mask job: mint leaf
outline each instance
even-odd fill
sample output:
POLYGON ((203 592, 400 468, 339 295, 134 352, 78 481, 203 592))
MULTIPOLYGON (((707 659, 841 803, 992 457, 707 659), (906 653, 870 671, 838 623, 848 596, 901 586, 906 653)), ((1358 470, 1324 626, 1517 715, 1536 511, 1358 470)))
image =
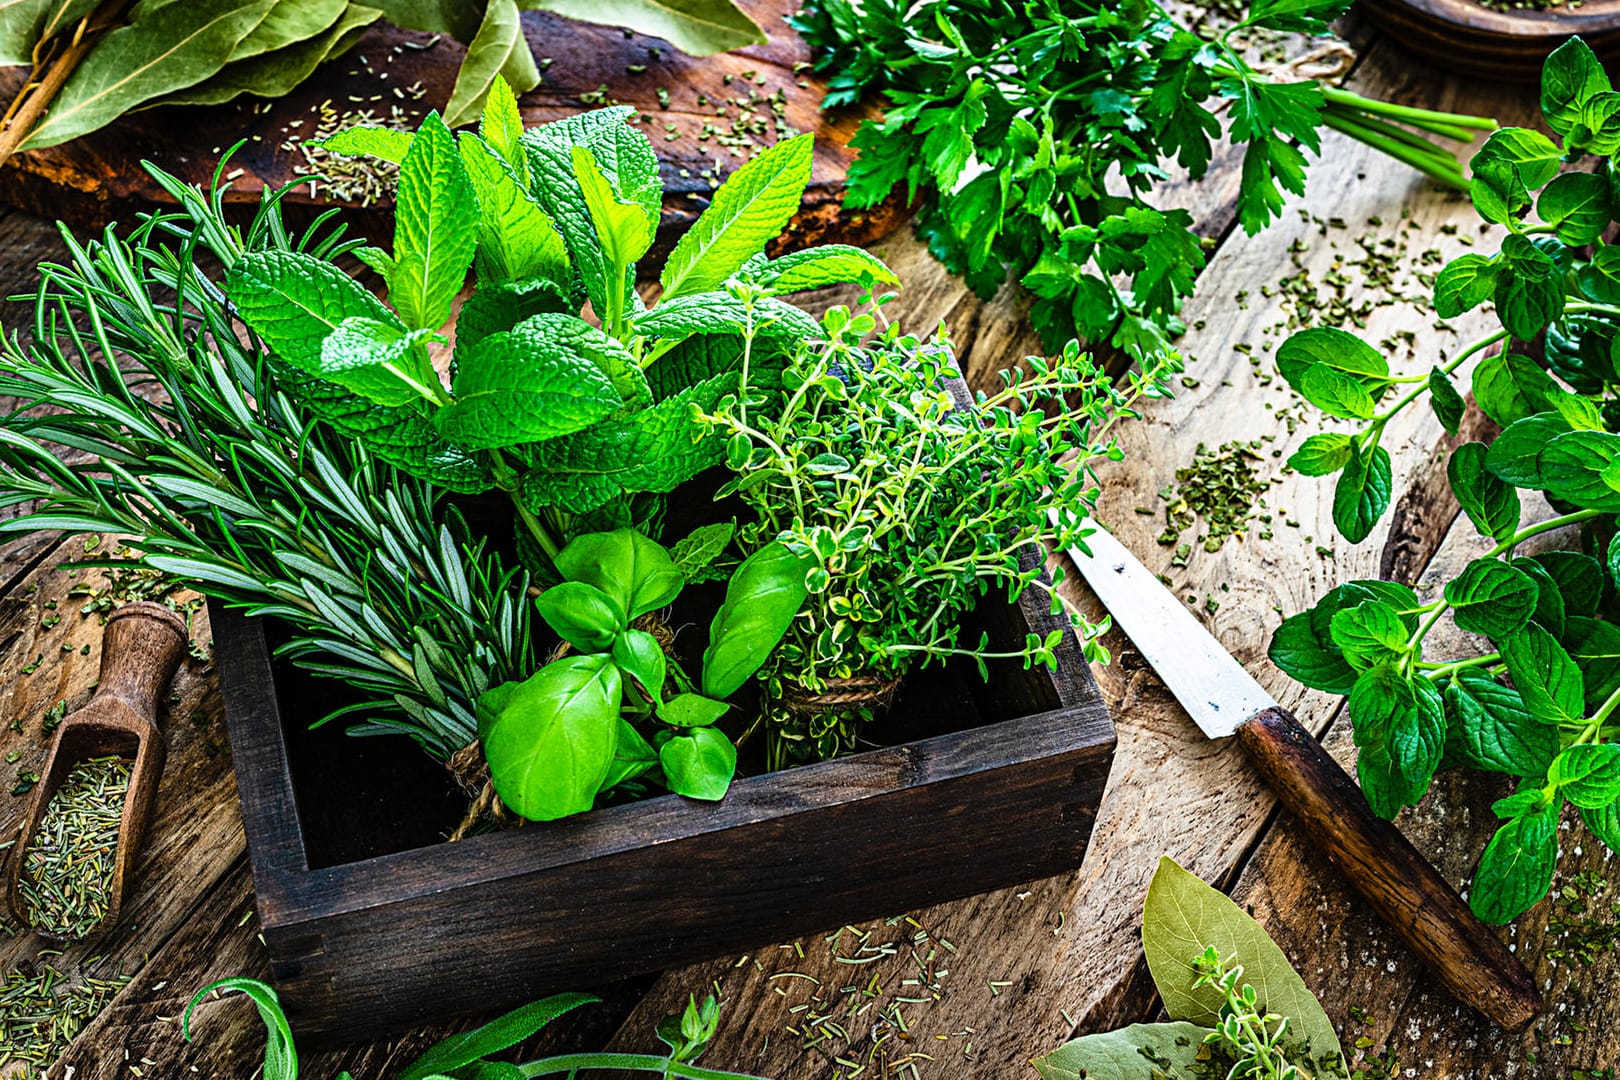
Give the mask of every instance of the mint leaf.
POLYGON ((462 305, 455 324, 455 337, 457 345, 468 344, 494 333, 511 329, 531 316, 546 313, 570 313, 571 305, 559 286, 544 277, 481 284, 462 305))
POLYGON ((1549 551, 1533 556, 1534 561, 1540 564, 1556 584, 1563 599, 1566 612, 1568 616, 1592 616, 1596 614, 1605 591, 1604 568, 1593 556, 1571 551, 1549 551))
POLYGON ((1494 296, 1500 266, 1496 259, 1475 253, 1465 253, 1445 265, 1436 276, 1433 299, 1435 314, 1444 319, 1453 318, 1480 305, 1494 296))
POLYGON ((760 277, 761 282, 779 293, 789 293, 848 283, 870 282, 898 284, 899 280, 893 271, 879 259, 861 248, 844 245, 822 245, 785 255, 770 262, 760 277))
POLYGON ((1595 710, 1620 687, 1620 628, 1613 623, 1577 615, 1567 615, 1563 635, 1560 641, 1582 672, 1587 710, 1595 710))
POLYGON ((1620 490, 1608 481, 1610 465, 1620 457, 1620 436, 1606 431, 1581 430, 1564 433, 1552 439, 1539 456, 1539 478, 1544 489, 1551 495, 1585 508, 1607 512, 1620 512, 1620 490))
POLYGON ((1620 800, 1598 810, 1582 810, 1581 815, 1587 826, 1611 852, 1620 854, 1620 800))
POLYGON ((737 528, 735 520, 700 526, 675 544, 669 551, 677 567, 688 581, 698 581, 728 546, 737 528))
POLYGON ((1458 447, 1449 461, 1447 471, 1451 489, 1468 518, 1481 534, 1503 541, 1514 534, 1518 527, 1522 510, 1517 490, 1486 471, 1488 448, 1484 443, 1472 442, 1458 447))
POLYGON ((1516 634, 1497 644, 1514 683, 1529 711, 1540 720, 1551 724, 1574 723, 1584 716, 1584 682, 1581 672, 1566 650, 1544 629, 1532 623, 1516 634))
POLYGON ((1465 402, 1448 377, 1438 366, 1431 370, 1428 383, 1433 410, 1447 432, 1452 435, 1457 435, 1466 409, 1465 402))
POLYGON ((779 236, 798 209, 811 173, 812 136, 805 134, 779 142, 735 171, 714 194, 709 206, 681 238, 666 261, 660 278, 665 300, 717 288, 769 242, 779 236))
POLYGON ((1528 357, 1510 353, 1499 353, 1483 359, 1475 370, 1473 388, 1479 407, 1493 420, 1505 428, 1530 415, 1551 410, 1550 395, 1554 387, 1552 380, 1528 357))
POLYGON ((1358 755, 1358 774, 1370 807, 1381 817, 1392 820, 1403 806, 1415 805, 1427 790, 1444 753, 1446 726, 1441 694, 1428 679, 1405 679, 1392 665, 1372 667, 1359 676, 1349 696, 1348 703, 1358 755))
POLYGON ((566 247, 556 225, 522 185, 520 179, 496 149, 470 133, 462 133, 458 144, 479 208, 477 259, 480 286, 504 280, 542 277, 564 286, 569 282, 570 264, 566 247))
POLYGON ((1517 487, 1544 489, 1547 485, 1542 474, 1542 454, 1554 438, 1570 430, 1568 422, 1555 413, 1541 413, 1513 422, 1492 442, 1485 460, 1486 469, 1501 481, 1517 487))
MULTIPOLYGON (((749 313, 745 303, 724 292, 708 292, 676 298, 634 317, 635 329, 644 336, 677 342, 693 335, 741 335, 749 321, 749 313)), ((807 339, 819 339, 822 335, 820 323, 800 309, 773 298, 768 298, 755 305, 752 318, 757 340, 773 343, 791 343, 807 339)))
POLYGON ((1306 370, 1301 378, 1299 388, 1301 395, 1317 408, 1331 416, 1349 419, 1370 419, 1375 411, 1374 401, 1366 386, 1358 379, 1323 364, 1315 364, 1306 370))
POLYGON ((526 190, 529 179, 527 157, 521 145, 524 127, 516 95, 504 75, 496 73, 485 100, 479 123, 478 137, 497 153, 526 190))
POLYGON ((1620 304, 1620 247, 1607 245, 1596 249, 1592 259, 1577 266, 1576 279, 1581 292, 1586 299, 1603 304, 1620 304))
POLYGON ((580 430, 608 416, 623 404, 609 377, 574 345, 583 335, 574 324, 589 326, 571 316, 543 314, 531 317, 510 331, 498 332, 456 350, 455 403, 437 411, 437 427, 446 438, 469 449, 489 449, 552 438, 580 430))
POLYGON ((1532 618, 1556 637, 1561 639, 1565 631, 1566 615, 1565 604, 1557 583, 1539 561, 1524 557, 1509 558, 1509 565, 1531 578, 1537 587, 1537 598, 1532 618))
POLYGON ((1529 909, 1543 897, 1551 885, 1557 861, 1558 805, 1554 803, 1512 818, 1499 828, 1483 854, 1475 875, 1469 906, 1481 920, 1491 924, 1505 924, 1529 909))
POLYGON ((583 196, 573 174, 572 148, 579 145, 604 146, 612 137, 610 129, 627 127, 624 120, 636 111, 629 106, 620 106, 576 115, 527 130, 520 140, 530 166, 532 194, 561 230, 571 257, 579 270, 586 292, 597 310, 607 310, 606 287, 609 275, 583 196))
POLYGON ((232 265, 225 286, 242 319, 280 359, 313 376, 322 374, 321 351, 326 338, 348 318, 361 318, 405 330, 392 311, 331 263, 300 252, 278 251, 247 252, 232 265))
POLYGON ((1388 377, 1390 371, 1383 355, 1354 335, 1333 327, 1316 327, 1292 335, 1278 348, 1276 358, 1278 370, 1295 390, 1300 390, 1305 375, 1313 366, 1320 365, 1359 378, 1364 384, 1370 381, 1376 383, 1388 377))
POLYGON ((1608 180, 1593 173, 1571 172, 1558 176, 1542 190, 1537 202, 1537 212, 1544 222, 1553 227, 1555 235, 1566 244, 1585 245, 1597 239, 1610 222, 1614 210, 1608 180))
POLYGON ((1377 600, 1370 600, 1352 607, 1342 608, 1333 615, 1330 624, 1331 639, 1352 667, 1361 670, 1382 663, 1398 661, 1408 653, 1408 633, 1397 612, 1387 604, 1377 600))
POLYGON ((1584 104, 1595 95, 1611 88, 1610 81, 1603 67, 1587 44, 1578 37, 1572 37, 1564 42, 1549 55, 1543 64, 1540 91, 1541 111, 1549 128, 1561 136, 1566 136, 1580 120, 1584 104))
POLYGON ((1348 694, 1358 676, 1331 637, 1331 612, 1323 616, 1312 610, 1291 616, 1283 621, 1274 633, 1268 651, 1268 657, 1288 676, 1309 687, 1340 695, 1348 694))
POLYGON ((1559 735, 1555 727, 1542 723, 1530 714, 1516 691, 1477 671, 1466 669, 1457 674, 1445 690, 1444 701, 1457 717, 1454 733, 1467 763, 1476 768, 1518 776, 1544 776, 1559 751, 1559 735))
POLYGON ((366 126, 356 126, 339 131, 323 139, 311 141, 311 145, 347 156, 368 156, 396 164, 403 162, 413 140, 412 133, 389 128, 366 126))
POLYGON ((1329 33, 1329 23, 1345 13, 1351 5, 1348 0, 1262 0, 1257 0, 1250 4, 1249 13, 1241 25, 1262 27, 1279 31, 1323 35, 1329 33))
POLYGON ((1460 574, 1445 585, 1444 596, 1451 605, 1456 624, 1465 631, 1484 635, 1498 642, 1525 628, 1537 607, 1538 585, 1529 575, 1496 559, 1478 559, 1469 563, 1460 574))
POLYGON ((432 330, 400 331, 397 323, 350 315, 321 344, 319 373, 325 378, 381 405, 399 406, 424 397, 424 391, 441 385, 423 347, 432 330))
POLYGON ((579 186, 600 247, 610 267, 629 268, 645 254, 654 239, 658 218, 656 213, 649 213, 642 204, 621 196, 598 164, 588 148, 575 146, 571 151, 574 179, 579 186))
POLYGON ((1352 457, 1350 435, 1334 432, 1321 432, 1307 437, 1301 445, 1288 460, 1288 466, 1307 476, 1321 476, 1330 475, 1347 465, 1352 457))
POLYGON ((1620 798, 1620 744, 1578 744, 1564 749, 1553 763, 1547 775, 1549 784, 1556 786, 1560 794, 1572 804, 1584 810, 1597 810, 1605 808, 1620 798))
POLYGON ((1353 442, 1351 460, 1345 466, 1336 486, 1333 508, 1334 522, 1340 533, 1352 543, 1359 543, 1369 535, 1377 521, 1388 507, 1392 496, 1392 467, 1389 455, 1380 445, 1368 453, 1364 452, 1353 442))
POLYGON ((394 269, 389 280, 389 299, 410 328, 436 330, 448 320, 453 300, 462 287, 477 244, 477 201, 454 137, 437 113, 428 113, 402 163, 396 203, 394 269))

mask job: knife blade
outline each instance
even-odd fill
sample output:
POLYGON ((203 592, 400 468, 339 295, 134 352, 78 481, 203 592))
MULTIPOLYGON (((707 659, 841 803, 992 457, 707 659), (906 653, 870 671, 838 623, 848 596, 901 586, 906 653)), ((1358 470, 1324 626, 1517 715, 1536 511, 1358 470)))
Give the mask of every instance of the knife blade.
POLYGON ((1509 1031, 1524 1029, 1544 1007, 1535 981, 1496 935, 1475 917, 1455 891, 1391 823, 1373 815, 1357 785, 1296 719, 1275 701, 1168 588, 1107 531, 1093 521, 1086 524, 1096 530, 1067 553, 1107 610, 1203 733, 1213 739, 1235 736, 1279 799, 1353 887, 1460 999, 1509 1031))

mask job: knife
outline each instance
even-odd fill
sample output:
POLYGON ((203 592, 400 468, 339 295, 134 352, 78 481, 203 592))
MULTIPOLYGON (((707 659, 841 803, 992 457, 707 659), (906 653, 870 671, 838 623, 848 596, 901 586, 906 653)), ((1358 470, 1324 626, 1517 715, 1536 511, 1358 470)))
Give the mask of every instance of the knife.
POLYGON ((1214 740, 1235 735, 1279 799, 1352 886, 1434 971, 1455 996, 1510 1032, 1525 1028, 1544 1006, 1533 978, 1396 827, 1372 814, 1359 788, 1306 730, 1259 685, 1170 590, 1107 531, 1088 521, 1097 531, 1083 538, 1091 553, 1073 547, 1068 554, 1105 607, 1203 733, 1214 740))

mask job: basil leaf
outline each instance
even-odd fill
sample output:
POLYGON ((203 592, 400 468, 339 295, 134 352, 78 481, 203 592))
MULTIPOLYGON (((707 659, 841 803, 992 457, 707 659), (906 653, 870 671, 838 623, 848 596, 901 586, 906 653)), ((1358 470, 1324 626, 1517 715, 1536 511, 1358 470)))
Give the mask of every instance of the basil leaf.
POLYGON ((615 759, 622 691, 620 671, 606 655, 571 656, 552 662, 522 682, 502 684, 485 692, 477 701, 478 726, 496 793, 513 811, 530 820, 552 820, 589 810, 615 759))
POLYGON ((1471 561, 1458 576, 1446 584, 1443 595, 1451 605, 1456 624, 1467 632, 1481 634, 1498 641, 1513 635, 1526 626, 1536 609, 1539 590, 1535 580, 1522 571, 1498 560, 1488 558, 1471 561))
POLYGON ((1392 496, 1392 468, 1390 456, 1381 445, 1366 453, 1353 443, 1351 460, 1345 467, 1337 483, 1333 507, 1333 519, 1340 533, 1352 543, 1359 543, 1367 538, 1377 521, 1388 507, 1392 496))
POLYGON ((1528 710, 1541 721, 1555 724, 1578 721, 1584 714, 1584 684, 1581 672, 1566 650, 1544 629, 1532 623, 1516 634, 1497 644, 1513 680, 1528 710))
POLYGON ((708 726, 718 721, 731 708, 727 703, 711 699, 695 693, 682 693, 672 698, 658 709, 658 718, 671 726, 686 728, 708 726))
POLYGON ((663 706, 662 690, 666 675, 667 663, 663 648, 656 637, 644 631, 631 629, 618 634, 612 644, 612 657, 622 672, 633 677, 656 706, 663 706))
POLYGON ((674 793, 701 800, 718 801, 724 797, 735 774, 737 757, 736 748, 725 734, 712 726, 689 728, 682 734, 671 737, 659 747, 659 759, 669 789, 674 793))
POLYGON ((614 760, 600 790, 606 792, 627 781, 642 776, 658 764, 658 753, 630 722, 621 717, 618 723, 618 739, 614 760))
POLYGON ((1518 776, 1544 776, 1559 751, 1559 736, 1556 728, 1540 722, 1528 712, 1518 692, 1477 671, 1465 669, 1450 682, 1444 694, 1445 702, 1458 719, 1454 731, 1467 763, 1475 768, 1518 776))
POLYGON ((565 581, 543 591, 536 601, 538 611, 548 624, 566 642, 583 653, 599 653, 607 651, 628 624, 625 609, 616 599, 595 586, 578 581, 565 581))
POLYGON ((808 595, 806 575, 812 564, 809 557, 795 554, 779 541, 772 541, 744 560, 728 582, 725 599, 711 623, 709 643, 703 655, 701 686, 706 697, 723 700, 738 690, 764 663, 793 622, 808 595))
POLYGON ((1560 794, 1572 804, 1584 810, 1598 810, 1608 806, 1620 797, 1620 744, 1577 744, 1564 749, 1553 763, 1547 775, 1549 783, 1556 786, 1560 794))
POLYGON ((409 327, 437 330, 448 320, 453 300, 462 287, 475 252, 478 236, 478 205, 472 184, 453 135, 437 113, 430 112, 416 133, 400 167, 395 220, 394 269, 389 279, 389 299, 409 327))
POLYGON ((677 243, 665 263, 660 279, 665 299, 711 290, 720 286, 772 240, 779 236, 797 211, 811 174, 812 137, 807 134, 783 140, 737 169, 714 194, 710 204, 677 243))
POLYGON ((1483 854, 1475 874, 1469 906, 1481 920, 1491 924, 1505 924, 1526 911, 1542 898, 1550 887, 1556 866, 1559 813, 1556 803, 1512 818, 1499 828, 1483 854))
POLYGON ((624 403, 610 380, 579 347, 601 333, 569 315, 533 315, 512 330, 493 334, 456 349, 455 403, 437 410, 434 421, 446 438, 470 449, 486 449, 545 439, 578 431, 612 414, 624 403))
POLYGON ((1288 460, 1288 465, 1303 475, 1310 476, 1325 476, 1336 472, 1350 462, 1352 455, 1350 435, 1338 432, 1320 432, 1307 437, 1301 445, 1288 460))
POLYGON ((1482 535, 1504 541, 1517 530, 1522 512, 1518 491, 1486 471, 1488 449, 1484 443, 1472 442, 1458 447, 1449 461, 1447 471, 1451 489, 1468 518, 1482 535))
POLYGON ((566 580, 590 583, 614 599, 630 620, 668 605, 683 588, 685 580, 662 545, 634 529, 622 529, 584 534, 573 539, 555 558, 557 569, 566 580))

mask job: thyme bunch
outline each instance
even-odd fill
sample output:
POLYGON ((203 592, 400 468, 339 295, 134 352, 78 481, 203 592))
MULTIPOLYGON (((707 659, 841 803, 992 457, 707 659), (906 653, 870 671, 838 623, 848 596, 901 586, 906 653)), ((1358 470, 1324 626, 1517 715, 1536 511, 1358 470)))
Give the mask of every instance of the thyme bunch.
MULTIPOLYGON (((1049 592, 1054 615, 1063 609, 1052 584, 1042 578, 1047 548, 1075 543, 1098 492, 1089 463, 1121 454, 1107 432, 1143 397, 1167 394, 1163 380, 1180 362, 1173 352, 1152 359, 1120 389, 1073 342, 1053 360, 1030 357, 1026 369, 1003 372, 1000 388, 972 402, 954 399, 947 380, 961 377, 946 336, 920 340, 891 325, 879 330, 876 314, 839 307, 824 318, 825 341, 798 351, 781 374, 781 407, 764 415, 745 367, 743 389, 703 417, 728 437, 726 459, 735 476, 720 492, 738 494, 758 519, 738 530, 745 551, 777 539, 815 561, 807 579, 810 601, 762 673, 769 702, 822 693, 851 679, 891 682, 915 667, 962 657, 986 672, 989 659, 1053 665, 1063 631, 1029 636, 1020 648, 993 650, 986 635, 963 641, 961 618, 995 588, 1012 604, 1031 586, 1049 592)), ((874 708, 864 705, 803 715, 803 711, 767 706, 771 767, 805 756, 825 758, 851 748, 874 708)), ((1098 628, 1071 614, 1089 655, 1102 656, 1098 628)), ((740 286, 736 292, 750 311, 764 294, 740 286)))
POLYGON ((1228 1074, 1228 1080, 1310 1080, 1309 1076, 1287 1060, 1282 1045, 1289 1023, 1289 1018, 1272 1014, 1260 1006, 1258 993, 1252 985, 1241 981, 1245 970, 1241 964, 1223 958, 1218 948, 1210 946, 1192 961, 1197 977, 1193 985, 1195 989, 1217 987, 1226 997, 1220 1011, 1219 1026, 1205 1037, 1206 1044, 1221 1045, 1235 1053, 1238 1059, 1228 1074))

